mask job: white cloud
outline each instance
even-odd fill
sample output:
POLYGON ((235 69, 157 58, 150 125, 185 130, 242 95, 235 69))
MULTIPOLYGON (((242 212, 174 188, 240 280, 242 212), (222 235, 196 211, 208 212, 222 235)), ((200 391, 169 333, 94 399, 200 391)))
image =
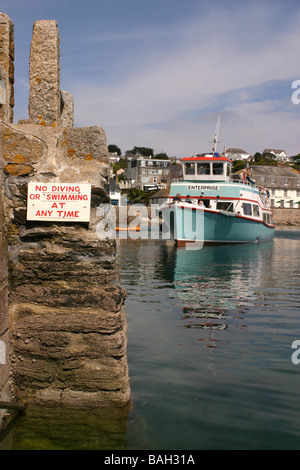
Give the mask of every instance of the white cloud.
MULTIPOLYGON (((221 10, 206 17, 195 20, 177 31, 177 39, 168 50, 164 47, 155 50, 148 48, 142 62, 137 63, 129 75, 120 73, 119 79, 112 85, 92 83, 73 83, 72 88, 75 99, 77 125, 100 125, 106 130, 109 142, 118 144, 124 150, 136 145, 154 146, 155 151, 165 150, 169 154, 189 154, 195 150, 202 151, 201 145, 212 137, 214 129, 211 118, 204 124, 200 117, 213 104, 211 115, 215 121, 218 114, 224 115, 222 122, 225 145, 247 147, 251 152, 253 148, 281 146, 292 152, 296 152, 298 133, 295 118, 295 108, 281 112, 275 102, 248 103, 247 98, 251 99, 251 89, 264 83, 298 78, 297 43, 300 26, 300 14, 295 14, 293 21, 274 31, 274 20, 272 10, 257 6, 233 12, 221 10), (245 24, 259 25, 265 31, 245 30, 245 24), (225 127, 229 116, 232 129, 225 127), (195 112, 200 120, 195 121, 195 112), (241 15, 247 15, 246 20, 241 15)), ((129 33, 127 37, 143 37, 139 28, 129 33)), ((162 35, 168 36, 168 28, 162 35)), ((121 31, 119 37, 126 38, 121 31)), ((287 96, 292 92, 287 88, 287 96)), ((145 35, 152 36, 146 30, 145 35)))

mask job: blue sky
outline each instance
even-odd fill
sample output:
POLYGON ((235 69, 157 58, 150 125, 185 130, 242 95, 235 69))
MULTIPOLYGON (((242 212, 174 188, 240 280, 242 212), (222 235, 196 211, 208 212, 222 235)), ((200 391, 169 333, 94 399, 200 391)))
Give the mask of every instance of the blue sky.
POLYGON ((218 150, 222 151, 224 147, 240 147, 252 154, 265 148, 281 148, 291 155, 300 153, 300 106, 292 103, 292 81, 300 79, 299 50, 300 28, 300 0, 245 1, 227 0, 54 0, 0 0, 0 11, 9 15, 15 26, 15 122, 28 116, 29 56, 33 22, 42 19, 54 19, 58 21, 61 47, 61 89, 72 92, 75 102, 75 126, 102 126, 106 132, 108 144, 117 144, 123 152, 136 146, 152 147, 156 153, 163 151, 181 157, 210 150, 218 115, 221 119, 218 150))

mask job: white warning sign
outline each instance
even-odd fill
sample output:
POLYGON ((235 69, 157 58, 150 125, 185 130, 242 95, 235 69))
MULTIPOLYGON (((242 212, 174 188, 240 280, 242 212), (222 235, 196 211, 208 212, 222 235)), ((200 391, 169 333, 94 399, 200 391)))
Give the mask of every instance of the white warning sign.
POLYGON ((28 184, 27 211, 27 221, 37 221, 90 222, 91 193, 91 185, 87 184, 40 183, 32 182, 28 184))

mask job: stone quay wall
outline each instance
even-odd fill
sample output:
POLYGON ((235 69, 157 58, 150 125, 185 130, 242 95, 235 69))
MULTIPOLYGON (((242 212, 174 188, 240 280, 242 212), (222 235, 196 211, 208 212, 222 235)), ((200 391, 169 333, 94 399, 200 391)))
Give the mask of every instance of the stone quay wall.
MULTIPOLYGON (((130 402, 130 389, 127 359, 127 338, 125 308, 126 292, 119 284, 115 241, 97 237, 97 225, 101 219, 97 211, 98 206, 109 201, 108 191, 109 161, 105 131, 100 127, 74 128, 74 103, 71 93, 60 90, 59 38, 57 23, 53 21, 39 21, 34 24, 30 56, 30 81, 29 118, 16 124, 11 122, 11 112, 7 107, 0 122, 0 268, 0 339, 7 349, 7 362, 5 366, 0 364, 0 401, 7 399, 29 403, 73 407, 123 407, 130 402), (60 185, 86 184, 91 186, 90 217, 89 222, 28 220, 28 183, 60 185)), ((7 27, 13 28, 11 21, 6 15, 0 14, 7 27)), ((9 62, 12 53, 5 48, 5 53, 9 62)), ((0 40, 0 49, 7 41, 0 40)))
POLYGON ((295 208, 294 209, 282 208, 275 208, 277 209, 273 209, 273 217, 276 224, 276 225, 281 226, 287 225, 296 226, 300 226, 300 210, 295 208))

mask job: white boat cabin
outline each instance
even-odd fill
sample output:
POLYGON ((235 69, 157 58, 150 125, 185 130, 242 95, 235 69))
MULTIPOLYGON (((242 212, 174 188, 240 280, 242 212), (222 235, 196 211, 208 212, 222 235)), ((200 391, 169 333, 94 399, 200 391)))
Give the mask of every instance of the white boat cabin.
POLYGON ((183 172, 183 181, 201 181, 224 182, 230 182, 232 162, 227 158, 209 154, 191 157, 187 157, 182 159, 183 172))

